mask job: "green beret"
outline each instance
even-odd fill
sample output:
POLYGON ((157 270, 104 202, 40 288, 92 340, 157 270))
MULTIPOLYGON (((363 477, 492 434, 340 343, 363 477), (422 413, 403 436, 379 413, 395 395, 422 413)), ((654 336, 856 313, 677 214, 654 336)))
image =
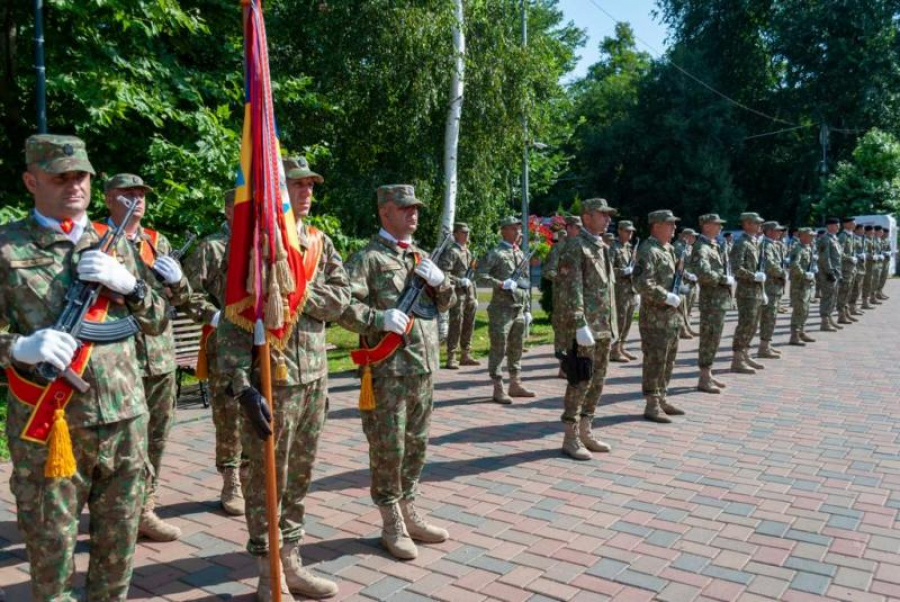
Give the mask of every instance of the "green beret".
POLYGON ((620 230, 635 231, 636 229, 633 224, 632 220, 621 220, 618 222, 617 229, 620 230))
POLYGON ((721 219, 718 214, 712 213, 707 214, 699 216, 699 223, 701 226, 705 224, 710 223, 724 224, 727 222, 721 219))
POLYGON ((500 219, 499 226, 501 228, 509 226, 521 225, 521 219, 515 216, 507 216, 500 219))
POLYGON ((114 189, 141 188, 147 191, 152 191, 151 187, 145 184, 141 177, 137 175, 125 173, 120 173, 107 180, 104 185, 104 193, 114 189))
POLYGON ((377 193, 378 205, 381 206, 389 202, 392 202, 399 207, 418 206, 424 206, 425 204, 415 196, 415 191, 413 185, 400 184, 398 185, 385 185, 378 188, 377 193))
POLYGON ((310 169, 307 159, 303 156, 284 158, 283 165, 286 179, 290 180, 308 178, 313 178, 315 182, 320 184, 324 182, 323 177, 310 169))
POLYGON ((456 232, 469 232, 469 227, 467 223, 463 222, 457 222, 454 224, 453 231, 456 232))
POLYGON ((648 214, 648 221, 650 224, 659 223, 674 223, 680 221, 680 218, 676 217, 671 210, 657 210, 648 214))
POLYGON ((617 210, 609 206, 606 200, 602 198, 592 198, 581 201, 581 209, 582 213, 590 211, 599 211, 613 215, 617 214, 617 210))
POLYGON ((48 173, 55 174, 82 171, 94 176, 95 172, 89 160, 84 141, 77 137, 51 134, 38 134, 30 136, 26 141, 25 146, 26 164, 34 164, 38 168, 48 173))
POLYGON ((756 222, 754 223, 760 224, 764 222, 764 221, 757 212, 745 212, 740 214, 740 222, 751 221, 756 222))

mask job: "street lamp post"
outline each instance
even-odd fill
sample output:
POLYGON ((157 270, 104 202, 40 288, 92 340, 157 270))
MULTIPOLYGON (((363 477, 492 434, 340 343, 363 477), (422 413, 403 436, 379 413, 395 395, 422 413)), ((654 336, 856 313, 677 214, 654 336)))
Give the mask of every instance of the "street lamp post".
POLYGON ((43 0, 33 0, 35 22, 34 43, 36 78, 36 99, 37 121, 38 133, 47 133, 46 98, 46 77, 44 53, 43 14, 43 0))

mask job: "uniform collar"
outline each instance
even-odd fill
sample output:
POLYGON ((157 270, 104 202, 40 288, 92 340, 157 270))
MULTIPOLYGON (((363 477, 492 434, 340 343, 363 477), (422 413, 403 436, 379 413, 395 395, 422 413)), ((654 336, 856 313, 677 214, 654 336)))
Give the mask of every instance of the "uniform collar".
POLYGON ((80 239, 86 228, 89 221, 85 213, 77 220, 73 220, 73 228, 68 234, 64 233, 62 229, 60 220, 43 215, 34 207, 32 216, 33 215, 34 220, 41 229, 48 230, 57 233, 71 242, 75 243, 80 239))

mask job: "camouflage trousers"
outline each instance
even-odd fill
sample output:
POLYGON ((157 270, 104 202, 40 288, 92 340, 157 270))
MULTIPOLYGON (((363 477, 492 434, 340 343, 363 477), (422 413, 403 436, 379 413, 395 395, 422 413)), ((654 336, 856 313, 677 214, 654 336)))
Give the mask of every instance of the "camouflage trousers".
POLYGON ((773 336, 777 321, 778 312, 784 292, 783 286, 773 287, 766 287, 766 294, 768 298, 768 303, 761 306, 760 313, 760 324, 759 329, 760 339, 764 341, 771 341, 773 336))
POLYGON ((741 296, 736 298, 737 309, 738 313, 738 320, 733 337, 733 343, 732 347, 734 351, 742 351, 749 348, 756 333, 760 322, 762 302, 760 298, 749 296, 741 296))
POLYGON ((501 378, 500 367, 505 356, 507 363, 507 368, 510 373, 519 373, 521 366, 521 359, 524 342, 525 329, 524 310, 520 308, 508 308, 493 306, 488 306, 490 351, 489 355, 488 368, 491 378, 501 378))
POLYGON ((890 275, 890 260, 885 260, 882 265, 882 272, 881 270, 879 281, 876 288, 876 292, 880 292, 883 290, 890 275))
POLYGON ((18 527, 23 536, 30 563, 32 599, 38 602, 74 602, 73 584, 75 573, 74 557, 79 518, 86 502, 90 511, 90 557, 85 588, 87 601, 126 601, 130 582, 140 513, 143 504, 145 484, 152 469, 147 460, 147 416, 143 415, 114 423, 86 428, 71 428, 70 432, 78 471, 72 479, 48 479, 43 474, 48 447, 23 440, 19 436, 30 415, 31 407, 11 400, 7 432, 13 468, 10 488, 16 500, 18 527))
POLYGON ((713 365, 721 340, 723 332, 726 314, 726 310, 715 307, 701 308, 699 332, 700 337, 699 346, 699 357, 698 364, 700 368, 707 368, 713 365))
POLYGON ((857 275, 857 271, 855 269, 847 274, 845 274, 837 293, 836 307, 839 312, 842 312, 848 308, 853 288, 857 275))
POLYGON ((864 302, 869 302, 874 291, 875 274, 877 270, 877 265, 873 262, 868 262, 866 268, 865 276, 863 282, 863 286, 862 293, 864 302))
POLYGON ((477 300, 474 295, 462 294, 457 297, 457 302, 449 309, 449 327, 447 341, 448 356, 458 348, 468 352, 471 348, 471 340, 473 335, 477 305, 477 300))
POLYGON ((565 423, 576 423, 580 417, 593 418, 597 406, 601 396, 607 371, 611 341, 607 339, 601 339, 592 347, 578 346, 578 353, 580 357, 590 357, 593 361, 593 372, 590 380, 581 382, 576 385, 568 384, 564 396, 564 410, 560 420, 565 423))
POLYGON ((804 332, 810 309, 810 305, 813 295, 813 287, 811 283, 797 282, 791 282, 790 295, 792 307, 791 326, 791 332, 794 333, 804 332))
POLYGON ((641 349, 643 354, 642 375, 642 392, 645 397, 652 396, 665 397, 675 364, 679 343, 680 320, 674 323, 654 320, 651 312, 644 308, 639 315, 639 328, 641 339, 641 349))
POLYGON ((153 473, 150 477, 145 490, 147 499, 154 499, 157 493, 163 453, 173 423, 175 419, 175 400, 177 385, 175 371, 160 375, 146 376, 142 379, 148 410, 147 443, 149 460, 153 468, 153 473))
POLYGON ((376 505, 385 506, 415 498, 420 476, 425 464, 431 414, 433 407, 433 383, 431 373, 397 377, 373 377, 375 410, 361 412, 363 430, 368 440, 371 477, 371 497, 376 505))
POLYGON ((821 297, 819 311, 821 317, 829 316, 834 313, 837 301, 837 297, 840 287, 840 281, 829 281, 827 277, 821 277, 820 290, 821 297))
MULTIPOLYGON (((325 423, 327 411, 327 376, 305 385, 273 386, 275 454, 276 475, 281 543, 296 542, 303 538, 305 519, 304 499, 309 489, 319 437, 325 423)), ((264 456, 265 442, 259 438, 249 421, 242 421, 242 441, 249 460, 246 483, 241 484, 245 498, 245 512, 249 537, 247 549, 253 556, 265 556, 268 552, 268 522, 266 511, 265 463, 264 456)))
POLYGON ((209 336, 207 347, 207 359, 209 370, 207 383, 209 388, 211 410, 215 431, 215 466, 221 472, 226 468, 239 468, 241 464, 242 447, 241 438, 241 427, 242 417, 240 405, 236 398, 228 394, 227 389, 229 378, 217 370, 217 354, 215 348, 215 332, 209 336))
POLYGON ((857 305, 862 294, 862 290, 865 274, 863 270, 857 270, 850 286, 850 292, 848 302, 850 306, 855 306, 857 305))
POLYGON ((635 293, 628 291, 624 291, 620 292, 616 287, 616 315, 618 319, 618 324, 617 341, 626 342, 633 321, 633 317, 636 305, 635 300, 635 293))

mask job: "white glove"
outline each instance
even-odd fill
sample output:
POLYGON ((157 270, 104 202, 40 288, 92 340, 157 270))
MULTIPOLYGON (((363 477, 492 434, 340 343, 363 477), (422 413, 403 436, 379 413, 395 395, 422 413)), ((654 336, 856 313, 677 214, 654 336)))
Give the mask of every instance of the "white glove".
POLYGON ((865 253, 861 253, 857 255, 859 261, 865 261, 866 257, 866 255, 865 253))
POLYGON ((674 293, 668 292, 664 303, 676 308, 680 305, 681 301, 681 297, 674 293))
POLYGON ((628 266, 628 267, 622 269, 622 273, 624 276, 628 276, 632 275, 633 271, 633 267, 632 266, 628 266))
POLYGON ((409 317, 401 311, 396 309, 387 309, 383 315, 383 330, 401 335, 405 334, 407 328, 409 323, 409 317))
POLYGON ((877 260, 881 261, 884 260, 885 257, 884 254, 878 254, 877 256, 877 260))
POLYGON ((98 250, 90 250, 83 254, 77 266, 77 272, 80 279, 86 281, 99 283, 113 291, 125 295, 134 290, 136 283, 136 278, 117 259, 98 250))
POLYGON ((517 290, 518 286, 515 280, 509 279, 503 281, 502 286, 502 290, 507 290, 513 292, 517 290))
POLYGON ((70 365, 72 359, 78 347, 78 342, 70 334, 49 328, 39 330, 28 336, 23 336, 17 339, 11 350, 13 359, 22 363, 32 365, 47 361, 61 371, 70 365))
POLYGON ((698 279, 697 276, 692 273, 686 272, 685 271, 685 276, 687 280, 693 283, 697 282, 698 279))
POLYGON ((849 258, 852 265, 856 265, 857 263, 857 258, 853 257, 851 257, 849 258))
POLYGON ((763 283, 765 282, 767 278, 765 273, 761 272, 756 272, 754 275, 754 280, 759 283, 763 283))
POLYGON ((583 326, 576 331, 576 341, 578 345, 585 346, 595 346, 595 340, 591 331, 588 326, 583 326))
POLYGON ((730 287, 734 287, 736 282, 734 276, 730 275, 726 276, 726 285, 730 287))
POLYGON ((183 277, 183 273, 178 261, 169 256, 161 256, 153 263, 153 270, 161 276, 165 284, 172 285, 179 283, 183 277))
POLYGON ((221 314, 221 310, 220 310, 215 312, 215 313, 210 320, 209 324, 214 328, 217 328, 220 320, 221 314))
POLYGON ((444 281, 445 277, 444 273, 428 258, 423 258, 415 268, 415 273, 424 279, 425 279, 428 285, 434 287, 438 286, 444 281))
POLYGON ((526 329, 529 328, 533 321, 533 317, 531 313, 530 312, 526 312, 524 313, 524 317, 525 325, 526 329))
POLYGON ((461 278, 458 280, 458 284, 460 287, 467 288, 471 285, 471 281, 467 278, 461 278))
POLYGON ((805 271, 805 276, 808 281, 812 281, 815 279, 815 275, 813 272, 809 271, 807 271, 806 273, 805 271))

